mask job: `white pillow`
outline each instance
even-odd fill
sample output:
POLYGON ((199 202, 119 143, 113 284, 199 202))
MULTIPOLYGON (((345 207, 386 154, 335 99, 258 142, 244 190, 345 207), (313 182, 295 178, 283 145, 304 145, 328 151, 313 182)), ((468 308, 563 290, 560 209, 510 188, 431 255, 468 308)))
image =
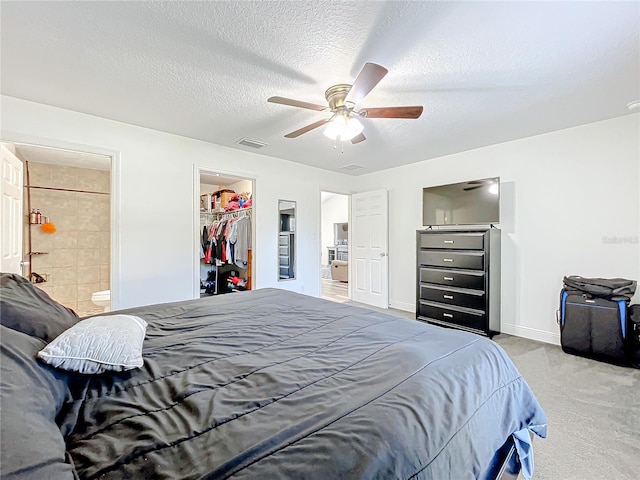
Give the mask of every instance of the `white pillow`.
POLYGON ((113 315, 91 317, 81 321, 62 333, 38 353, 38 357, 46 363, 54 367, 86 374, 102 373, 106 371, 123 371, 141 367, 143 363, 142 354, 142 347, 147 324, 143 319, 130 315, 117 314, 113 315))

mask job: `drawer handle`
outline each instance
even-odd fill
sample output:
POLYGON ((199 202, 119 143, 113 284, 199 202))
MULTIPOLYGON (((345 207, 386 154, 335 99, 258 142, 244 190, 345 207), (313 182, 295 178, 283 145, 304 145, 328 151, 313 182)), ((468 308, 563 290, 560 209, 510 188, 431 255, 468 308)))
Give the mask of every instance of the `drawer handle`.
POLYGON ((453 315, 448 313, 443 313, 443 315, 444 317, 453 318, 453 315))
POLYGON ((443 261, 446 262, 453 262, 454 260, 450 258, 444 258, 443 261))
POLYGON ((443 280, 449 281, 453 281, 455 279, 452 277, 443 277, 443 280))
POLYGON ((454 240, 444 240, 444 243, 447 244, 454 244, 454 240))
POLYGON ((451 295, 443 295, 443 298, 446 299, 453 300, 454 297, 451 295))

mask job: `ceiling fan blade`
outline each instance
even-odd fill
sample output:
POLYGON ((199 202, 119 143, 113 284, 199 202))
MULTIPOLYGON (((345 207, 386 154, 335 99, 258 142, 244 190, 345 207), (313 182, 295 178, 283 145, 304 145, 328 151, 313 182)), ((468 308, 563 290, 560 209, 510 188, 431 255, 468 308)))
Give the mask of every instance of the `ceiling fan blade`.
POLYGON ((324 119, 315 122, 297 130, 286 135, 285 134, 285 138, 295 138, 301 135, 321 126, 329 121, 331 119, 324 119))
POLYGON ((328 107, 310 103, 296 100, 278 96, 274 96, 267 99, 268 102, 280 104, 297 107, 304 108, 312 110, 321 111, 328 110, 328 107))
POLYGON ((423 106, 406 106, 404 107, 393 107, 367 108, 363 109, 358 112, 361 115, 366 118, 393 118, 416 119, 420 117, 423 111, 423 106))
POLYGON ((372 63, 366 63, 355 80, 345 100, 345 101, 352 102, 357 105, 380 81, 388 72, 387 69, 379 65, 372 63))
POLYGON ((366 140, 365 134, 361 133, 354 138, 350 140, 352 144, 356 144, 366 140))
POLYGON ((464 191, 471 191, 480 188, 482 188, 482 185, 479 185, 475 186, 463 188, 464 191))

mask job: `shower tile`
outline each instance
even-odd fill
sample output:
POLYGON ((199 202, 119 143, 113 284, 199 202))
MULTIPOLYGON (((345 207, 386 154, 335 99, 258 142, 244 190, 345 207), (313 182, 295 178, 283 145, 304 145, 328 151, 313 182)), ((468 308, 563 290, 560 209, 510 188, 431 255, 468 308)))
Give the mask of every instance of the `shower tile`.
POLYGON ((101 234, 98 232, 85 231, 81 231, 78 235, 78 248, 100 248, 101 244, 101 234))
POLYGON ((78 302, 87 301, 91 301, 91 297, 93 293, 97 292, 102 290, 100 283, 92 283, 88 284, 78 284, 78 302))
POLYGON ((28 166, 29 174, 29 181, 30 185, 35 186, 52 186, 52 169, 53 165, 49 164, 45 164, 33 162, 29 162, 28 166))
POLYGON ((111 236, 110 231, 104 231, 100 232, 100 247, 103 248, 110 249, 110 238, 111 236))
MULTIPOLYGON (((40 208, 42 213, 49 216, 51 221, 55 223, 60 217, 68 215, 77 215, 78 210, 77 193, 73 192, 47 191, 42 191, 44 198, 44 205, 36 208, 40 208)), ((35 202, 32 199, 32 204, 35 202)))
POLYGON ((88 231, 99 232, 99 225, 94 215, 89 215, 82 213, 84 214, 80 215, 77 221, 78 229, 80 231, 88 231))
POLYGON ((73 189, 77 188, 77 173, 79 169, 72 167, 60 165, 55 165, 52 169, 52 186, 59 188, 64 188, 73 189))
POLYGON ((63 248, 74 249, 78 247, 78 230, 71 230, 67 228, 63 229, 58 229, 55 234, 49 235, 53 241, 53 248, 63 248))
POLYGON ((109 193, 110 187, 110 175, 109 171, 96 170, 90 169, 82 169, 82 171, 78 173, 78 184, 80 189, 90 191, 109 193))
POLYGON ((100 282, 100 266, 77 266, 78 278, 78 284, 96 283, 100 282))
POLYGON ((52 290, 53 298, 57 301, 66 305, 66 302, 77 302, 77 285, 63 285, 61 286, 54 286, 52 290))
POLYGON ((102 172, 98 180, 99 183, 98 190, 102 192, 109 193, 110 193, 111 181, 111 179, 110 172, 106 171, 107 172, 102 172))
POLYGON ((99 207, 100 209, 102 195, 93 194, 89 193, 79 193, 78 202, 78 206, 80 210, 84 213, 89 214, 93 214, 99 207))
POLYGON ((98 218, 98 228, 100 232, 109 232, 110 230, 110 217, 107 213, 106 215, 100 215, 98 218))
POLYGON ((37 225, 34 225, 30 227, 31 229, 31 235, 32 251, 46 252, 50 252, 54 247, 54 235, 48 235, 43 233, 37 225))
POLYGON ((78 265, 78 249, 56 249, 51 252, 51 256, 53 257, 53 267, 74 267, 78 265))
MULTIPOLYGON (((31 267, 33 271, 38 271, 45 269, 49 270, 53 265, 53 258, 51 254, 44 254, 40 255, 31 255, 30 258, 31 263, 31 267)), ((25 254, 25 258, 29 258, 29 256, 25 254)))
POLYGON ((100 270, 100 278, 101 282, 104 282, 109 283, 110 281, 110 266, 108 265, 101 265, 100 270))
POLYGON ((103 248, 101 249, 100 250, 101 254, 100 255, 101 260, 100 264, 103 265, 110 265, 110 249, 103 248))
POLYGON ((77 258, 78 266, 100 265, 101 261, 100 254, 100 249, 96 247, 92 248, 81 248, 77 250, 77 258))
POLYGON ((78 282, 78 276, 77 267, 54 267, 50 269, 51 275, 50 281, 52 285, 58 286, 67 285, 72 285, 77 286, 78 282))

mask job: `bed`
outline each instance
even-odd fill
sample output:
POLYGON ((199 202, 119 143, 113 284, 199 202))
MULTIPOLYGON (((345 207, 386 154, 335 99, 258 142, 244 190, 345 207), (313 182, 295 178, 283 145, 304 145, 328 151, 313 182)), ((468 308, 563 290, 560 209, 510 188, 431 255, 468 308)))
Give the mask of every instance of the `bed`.
MULTIPOLYGON (((30 334, 19 331, 32 305, 48 302, 39 312, 59 305, 25 285, 2 297, 2 477, 8 479, 220 479, 453 479, 498 478, 522 469, 529 476, 532 468, 531 433, 546 437, 546 417, 537 400, 504 351, 493 341, 476 335, 276 289, 262 289, 188 301, 135 308, 119 312, 141 317, 148 323, 142 351, 144 366, 126 372, 83 375, 53 368, 36 359, 36 355, 63 327, 30 334), (28 300, 17 298, 18 308, 10 303, 18 296, 29 290, 28 300)), ((4 278, 3 291, 9 292, 9 282, 4 278)))

